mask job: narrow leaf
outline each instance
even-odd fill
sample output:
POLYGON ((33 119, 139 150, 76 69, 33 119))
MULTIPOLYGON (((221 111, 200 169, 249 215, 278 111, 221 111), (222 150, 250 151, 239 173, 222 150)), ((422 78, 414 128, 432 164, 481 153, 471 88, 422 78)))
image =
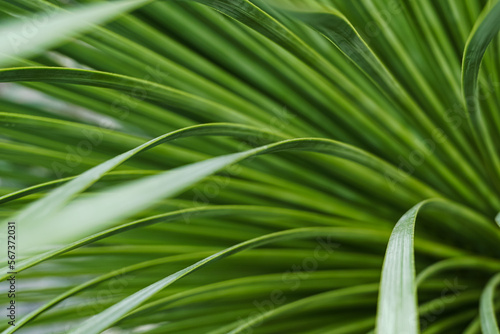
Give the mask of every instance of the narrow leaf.
POLYGON ((414 257, 414 234, 415 222, 417 214, 420 209, 426 202, 425 201, 416 205, 402 216, 394 228, 388 244, 384 261, 380 286, 376 330, 376 334, 398 334, 402 333, 411 334, 416 334, 419 332, 418 325, 418 319, 414 257))
POLYGON ((0 66, 4 66, 13 61, 15 57, 29 57, 56 45, 72 36, 90 29, 96 24, 104 22, 125 12, 145 4, 150 0, 128 0, 126 1, 102 2, 83 6, 71 12, 56 9, 50 12, 48 11, 34 16, 26 20, 21 20, 17 19, 0 25, 0 44, 3 48, 0 52, 0 66))
POLYGON ((497 274, 489 281, 484 290, 481 296, 480 303, 480 311, 481 329, 484 334, 500 334, 500 332, 496 318, 496 313, 494 299, 495 291, 497 287, 500 283, 500 274, 497 274))
MULTIPOLYGON (((273 233, 249 240, 226 249, 204 259, 161 280, 151 285, 128 297, 97 315, 89 319, 75 329, 69 332, 69 334, 98 334, 118 321, 126 314, 157 293, 166 287, 187 275, 212 263, 245 250, 274 242, 303 238, 308 238, 329 235, 336 235, 337 230, 342 235, 342 228, 302 228, 273 233)), ((346 229, 344 232, 348 231, 352 234, 356 232, 351 229, 346 229)), ((359 231, 363 234, 367 231, 359 231)))

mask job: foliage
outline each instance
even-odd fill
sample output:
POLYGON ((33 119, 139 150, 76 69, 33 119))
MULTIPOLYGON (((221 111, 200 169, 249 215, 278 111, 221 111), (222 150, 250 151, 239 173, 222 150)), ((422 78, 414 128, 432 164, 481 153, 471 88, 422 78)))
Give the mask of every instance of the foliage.
POLYGON ((500 333, 496 317, 500 306, 494 292, 500 283, 500 195, 500 73, 499 54, 500 4, 493 0, 300 0, 198 0, 190 1, 8 0, 0 3, 0 143, 1 285, 8 286, 14 271, 16 296, 10 298, 2 287, 2 300, 16 305, 15 327, 1 322, 2 334, 17 333, 355 333, 397 334, 436 333, 500 333), (15 265, 7 265, 9 258, 8 222, 16 222, 15 265))

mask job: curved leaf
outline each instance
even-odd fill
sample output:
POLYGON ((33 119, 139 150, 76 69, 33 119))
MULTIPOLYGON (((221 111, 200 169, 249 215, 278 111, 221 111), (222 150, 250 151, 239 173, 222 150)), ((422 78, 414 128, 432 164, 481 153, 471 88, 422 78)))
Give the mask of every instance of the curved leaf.
POLYGON ((494 299, 494 295, 496 289, 500 283, 500 273, 491 278, 486 286, 481 296, 480 303, 480 313, 481 329, 484 334, 499 334, 500 332, 496 318, 496 313, 494 299))
POLYGON ((122 75, 98 71, 55 67, 21 67, 17 68, 0 69, 0 82, 16 82, 20 81, 31 82, 63 83, 72 84, 87 85, 97 87, 110 88, 136 94, 139 86, 147 92, 146 98, 162 102, 169 106, 177 108, 186 111, 195 112, 203 116, 211 116, 216 119, 224 117, 226 121, 237 122, 243 122, 255 125, 263 125, 252 117, 234 110, 223 105, 199 96, 195 95, 157 83, 129 76, 122 75))
MULTIPOLYGON (((30 226, 30 230, 25 232, 24 240, 33 250, 37 247, 44 247, 61 242, 70 242, 81 238, 83 233, 96 232, 110 226, 134 213, 151 206, 156 200, 177 194, 193 184, 225 167, 253 156, 268 153, 294 150, 315 152, 327 154, 350 160, 358 163, 385 175, 389 172, 392 177, 400 179, 402 176, 396 168, 368 153, 348 145, 331 140, 323 139, 294 139, 279 142, 243 152, 218 157, 170 170, 161 174, 152 176, 117 187, 98 194, 90 198, 79 200, 56 212, 54 211, 67 201, 68 195, 71 196, 89 185, 98 177, 120 162, 125 157, 120 156, 97 167, 98 174, 90 170, 71 182, 78 183, 74 188, 70 182, 43 199, 36 202, 27 209, 28 214, 36 215, 37 225, 30 225, 23 211, 23 220, 18 216, 17 220, 26 222, 23 226, 30 226), (41 201, 45 202, 49 196, 57 200, 50 199, 52 215, 47 214, 42 215, 41 201), (47 228, 61 230, 59 234, 40 239, 37 235, 47 228), (73 229, 60 229, 70 221, 72 222, 73 229), (140 197, 136 197, 138 193, 144 194, 140 197)), ((424 192, 430 191, 417 181, 409 178, 402 181, 424 192)), ((42 208, 47 211, 47 206, 42 208)))
POLYGON ((2 45, 2 49, 0 53, 0 66, 4 66, 11 62, 15 61, 15 57, 30 57, 63 41, 77 34, 93 28, 93 24, 102 23, 127 11, 134 9, 151 1, 152 0, 125 0, 107 3, 99 3, 83 6, 72 12, 62 11, 57 10, 36 15, 28 20, 14 20, 0 25, 0 45, 2 45), (33 30, 27 34, 27 27, 33 30))
POLYGON ((418 204, 403 215, 394 228, 388 244, 382 272, 377 313, 376 334, 397 334, 401 333, 414 334, 419 334, 418 323, 417 300, 415 278, 415 271, 413 247, 415 221, 419 210, 427 201, 418 204))
MULTIPOLYGON (((417 285, 415 277, 414 242, 415 224, 417 215, 423 207, 432 206, 456 216, 468 216, 467 210, 450 202, 437 199, 431 199, 419 203, 403 215, 394 228, 388 243, 381 277, 377 317, 376 334, 397 334, 402 333, 415 334, 419 333, 417 299, 417 285)), ((424 277, 440 267, 440 266, 423 275, 424 277)), ((489 267, 491 263, 486 262, 489 267)))
POLYGON ((484 162, 491 161, 493 165, 489 172, 494 177, 494 181, 498 183, 498 170, 500 170, 500 158, 496 149, 493 137, 489 130, 479 104, 478 88, 479 70, 485 51, 493 39, 498 33, 500 29, 500 3, 496 2, 484 11, 481 16, 477 21, 472 32, 471 32, 464 51, 462 67, 462 88, 468 115, 475 139, 482 152, 484 162))
MULTIPOLYGON (((354 300, 360 295, 362 296, 368 294, 377 292, 378 288, 377 284, 365 284, 326 292, 301 299, 284 305, 263 313, 259 313, 257 316, 253 317, 249 320, 245 321, 234 329, 228 331, 226 327, 211 332, 209 334, 221 334, 225 333, 230 334, 244 333, 252 330, 252 327, 259 325, 265 320, 285 314, 289 315, 295 313, 314 310, 318 307, 331 304, 341 300, 354 300)), ((372 323, 368 324, 363 324, 360 326, 370 328, 372 323)), ((234 324, 231 324, 227 327, 234 327, 234 324)))
MULTIPOLYGON (((351 229, 343 230, 340 228, 303 228, 274 233, 243 242, 206 258, 155 283, 126 298, 125 299, 86 321, 81 325, 70 331, 69 334, 97 334, 119 321, 122 317, 161 290, 185 276, 209 264, 227 257, 245 250, 253 248, 273 242, 330 235, 335 236, 341 235, 346 232, 352 236, 357 231, 351 229)), ((364 231, 360 231, 362 236, 366 232, 366 237, 375 236, 377 232, 373 231, 368 232, 364 231)))
MULTIPOLYGON (((231 215, 273 216, 287 217, 306 220, 324 225, 330 225, 347 226, 352 224, 339 219, 327 217, 309 212, 303 211, 270 207, 245 206, 227 205, 219 205, 221 206, 198 207, 174 211, 142 219, 117 226, 89 236, 79 240, 41 254, 18 261, 16 267, 18 273, 40 263, 75 249, 122 232, 159 223, 189 219, 197 217, 215 217, 231 215)), ((4 267, 0 272, 0 281, 5 280, 8 276, 8 268, 4 267)))
MULTIPOLYGON (((165 142, 184 137, 207 135, 240 135, 244 137, 251 136, 261 137, 270 135, 269 133, 243 125, 231 124, 203 124, 177 130, 154 139, 129 151, 124 153, 89 170, 62 186, 58 188, 43 198, 33 203, 16 215, 12 220, 19 221, 23 221, 22 228, 27 228, 34 223, 46 219, 52 214, 59 210, 76 195, 86 189, 102 177, 103 175, 137 154, 152 148, 165 142)), ((30 234, 29 230, 26 234, 30 234)))

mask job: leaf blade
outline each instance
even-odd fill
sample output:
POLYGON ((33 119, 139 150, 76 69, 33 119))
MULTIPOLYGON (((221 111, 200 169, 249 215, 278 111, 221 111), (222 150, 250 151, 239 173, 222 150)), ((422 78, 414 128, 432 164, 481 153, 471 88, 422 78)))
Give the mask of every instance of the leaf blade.
POLYGON ((2 45, 2 50, 0 53, 0 66, 8 65, 12 61, 14 57, 29 57, 58 44, 73 35, 83 32, 92 28, 93 24, 102 23, 118 15, 150 2, 150 0, 127 0, 107 3, 99 3, 82 7, 73 12, 60 11, 56 10, 54 13, 50 13, 46 16, 35 17, 26 21, 16 20, 0 26, 0 45, 2 45), (35 30, 32 36, 26 33, 26 27, 34 28, 35 30), (22 31, 24 32, 23 37, 17 33, 22 31))
POLYGON ((499 334, 500 332, 496 318, 496 312, 495 308, 494 299, 495 290, 500 283, 500 274, 497 274, 489 281, 484 289, 480 299, 480 318, 481 328, 484 334, 499 334))

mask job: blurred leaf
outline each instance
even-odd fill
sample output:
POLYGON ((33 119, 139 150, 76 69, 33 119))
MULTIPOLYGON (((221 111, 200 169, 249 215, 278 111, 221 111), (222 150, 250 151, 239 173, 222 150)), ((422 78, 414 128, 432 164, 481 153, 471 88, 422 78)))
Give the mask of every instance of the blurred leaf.
POLYGON ((150 2, 150 0, 126 0, 107 3, 98 3, 91 5, 83 6, 74 11, 70 12, 59 10, 55 10, 52 12, 38 13, 26 20, 13 20, 9 22, 5 22, 0 25, 0 45, 2 45, 2 50, 0 53, 0 66, 4 66, 14 61, 14 58, 21 57, 29 57, 56 45, 66 40, 75 35, 92 29, 94 24, 102 23, 128 11, 150 2))

